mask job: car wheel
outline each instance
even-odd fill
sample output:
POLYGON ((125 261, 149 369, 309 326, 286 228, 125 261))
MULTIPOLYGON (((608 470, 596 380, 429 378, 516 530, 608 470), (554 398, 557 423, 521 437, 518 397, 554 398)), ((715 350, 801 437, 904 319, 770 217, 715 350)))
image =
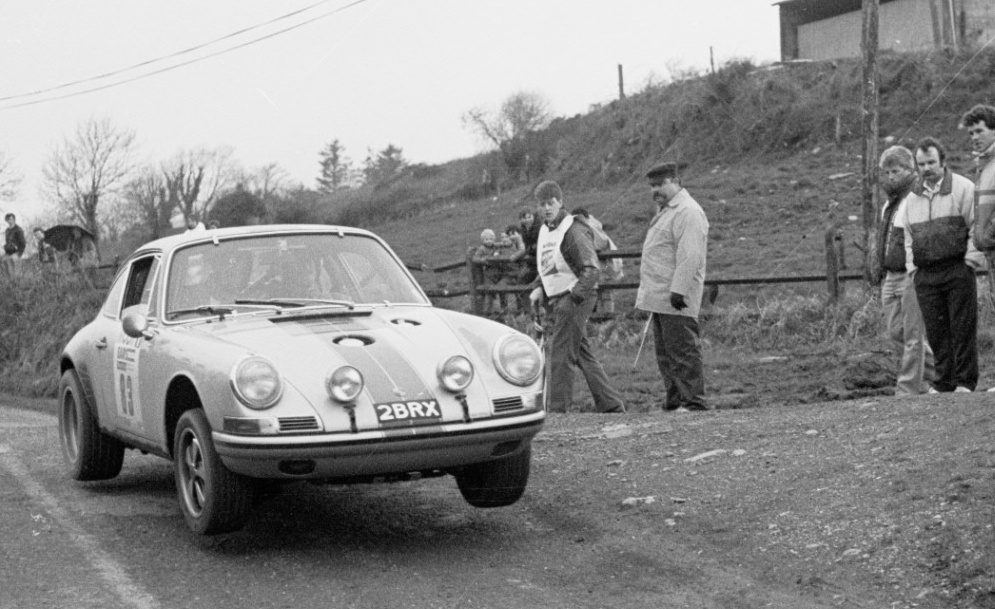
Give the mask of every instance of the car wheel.
POLYGON ((210 428, 203 410, 193 409, 185 412, 178 421, 174 439, 174 473, 180 507, 189 528, 197 534, 212 535, 234 531, 242 528, 249 514, 252 503, 252 484, 248 478, 231 472, 223 465, 214 448, 210 428))
POLYGON ((76 371, 71 369, 63 373, 59 386, 58 420, 60 441, 63 456, 71 478, 81 481, 89 481, 111 479, 118 475, 122 468, 125 447, 122 443, 101 431, 92 410, 83 392, 76 371))
POLYGON ((458 487, 463 497, 470 505, 481 508, 500 507, 513 504, 523 495, 529 478, 531 458, 531 447, 529 446, 514 456, 469 466, 455 473, 458 487))

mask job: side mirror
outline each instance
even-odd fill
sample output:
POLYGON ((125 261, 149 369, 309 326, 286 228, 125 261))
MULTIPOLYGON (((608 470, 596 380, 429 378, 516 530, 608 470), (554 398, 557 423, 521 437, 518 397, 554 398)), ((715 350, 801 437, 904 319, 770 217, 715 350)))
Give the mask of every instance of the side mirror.
POLYGON ((122 327, 125 334, 130 337, 135 338, 151 338, 152 334, 148 330, 148 320, 146 316, 137 312, 130 312, 125 314, 122 320, 122 327))

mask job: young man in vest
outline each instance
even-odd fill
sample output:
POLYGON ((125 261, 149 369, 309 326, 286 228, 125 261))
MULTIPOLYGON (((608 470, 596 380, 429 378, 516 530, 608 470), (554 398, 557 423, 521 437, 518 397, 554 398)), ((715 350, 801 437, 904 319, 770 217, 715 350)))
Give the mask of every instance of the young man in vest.
POLYGON ((563 196, 560 187, 554 181, 544 181, 536 187, 534 194, 543 223, 539 232, 536 255, 539 285, 530 296, 533 306, 543 303, 552 316, 552 327, 550 332, 548 409, 552 412, 567 412, 572 404, 573 366, 579 367, 592 393, 596 410, 600 412, 625 413, 622 395, 611 386, 602 366, 594 356, 585 327, 595 305, 599 267, 591 232, 582 219, 576 218, 563 209, 563 196))
POLYGON ((979 376, 977 341, 977 290, 975 272, 983 263, 983 256, 974 245, 974 184, 966 178, 950 171, 945 165, 946 155, 944 147, 935 138, 925 138, 918 144, 915 154, 920 178, 904 201, 900 220, 905 232, 906 266, 914 284, 925 326, 927 338, 935 359, 936 377, 929 392, 973 392, 979 376))
POLYGON ((879 163, 881 185, 887 196, 883 208, 877 243, 877 263, 881 273, 875 278, 881 280, 881 300, 885 315, 886 334, 902 355, 897 375, 895 393, 900 396, 915 395, 928 392, 934 373, 933 354, 926 341, 924 326, 914 287, 906 271, 906 257, 904 243, 904 230, 900 222, 902 202, 911 190, 917 178, 915 159, 911 151, 903 146, 891 146, 882 153, 879 163))
POLYGON ((640 265, 640 281, 635 304, 637 309, 649 312, 654 330, 657 362, 664 381, 666 396, 662 409, 670 411, 708 411, 704 396, 704 379, 698 320, 705 280, 708 221, 703 210, 682 185, 676 163, 666 162, 654 166, 647 173, 656 213, 651 221, 643 244, 640 265))

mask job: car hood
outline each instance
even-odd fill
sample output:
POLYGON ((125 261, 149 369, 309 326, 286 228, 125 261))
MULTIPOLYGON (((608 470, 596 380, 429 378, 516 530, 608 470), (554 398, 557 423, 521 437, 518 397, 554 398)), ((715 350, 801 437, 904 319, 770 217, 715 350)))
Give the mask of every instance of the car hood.
POLYGON ((496 372, 491 362, 491 350, 499 337, 514 331, 506 326, 477 317, 428 307, 411 306, 377 307, 370 312, 299 315, 292 313, 279 316, 246 318, 220 323, 198 325, 190 328, 272 360, 285 380, 314 401, 317 396, 327 396, 324 383, 327 372, 346 364, 356 367, 363 375, 369 398, 374 403, 401 400, 431 399, 439 390, 435 369, 441 362, 454 355, 465 355, 474 365, 476 391, 485 393, 484 387, 508 385, 496 372))

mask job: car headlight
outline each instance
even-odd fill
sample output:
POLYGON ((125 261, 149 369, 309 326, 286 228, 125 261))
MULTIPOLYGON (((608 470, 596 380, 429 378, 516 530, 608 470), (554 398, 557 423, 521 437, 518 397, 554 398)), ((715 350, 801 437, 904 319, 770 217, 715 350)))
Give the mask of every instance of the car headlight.
POLYGON ((237 363, 231 371, 230 382, 236 397, 244 404, 250 408, 257 409, 265 409, 271 407, 277 403, 281 397, 283 385, 281 377, 274 364, 265 358, 258 356, 250 356, 237 363))
POLYGON ((493 358, 496 369, 503 378, 509 382, 521 386, 527 386, 538 380, 542 372, 543 364, 543 356, 535 342, 522 334, 510 334, 501 338, 495 345, 493 352, 493 358))
POLYGON ((326 389, 328 393, 335 401, 342 402, 352 402, 357 398, 364 388, 364 380, 362 374, 355 368, 351 366, 342 366, 328 373, 326 380, 326 389))
POLYGON ((458 355, 449 358, 440 364, 437 369, 437 377, 444 388, 448 391, 455 393, 461 392, 469 385, 473 378, 474 372, 471 362, 464 356, 458 355))

